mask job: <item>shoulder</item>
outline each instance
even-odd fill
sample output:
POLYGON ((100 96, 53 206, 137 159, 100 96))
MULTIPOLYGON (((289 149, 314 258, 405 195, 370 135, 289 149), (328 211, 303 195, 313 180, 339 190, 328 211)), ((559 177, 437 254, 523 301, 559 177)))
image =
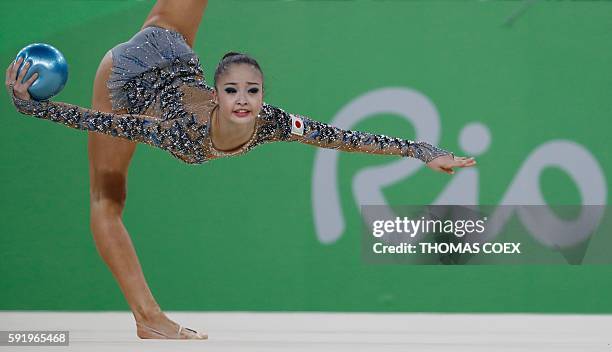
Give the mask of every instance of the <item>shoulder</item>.
POLYGON ((264 103, 258 116, 259 132, 258 134, 261 140, 271 140, 275 139, 280 140, 286 140, 290 134, 291 128, 291 115, 283 110, 283 109, 264 103))
POLYGON ((266 121, 276 121, 288 118, 289 114, 282 109, 266 103, 263 103, 261 111, 259 115, 261 119, 265 120, 266 121))

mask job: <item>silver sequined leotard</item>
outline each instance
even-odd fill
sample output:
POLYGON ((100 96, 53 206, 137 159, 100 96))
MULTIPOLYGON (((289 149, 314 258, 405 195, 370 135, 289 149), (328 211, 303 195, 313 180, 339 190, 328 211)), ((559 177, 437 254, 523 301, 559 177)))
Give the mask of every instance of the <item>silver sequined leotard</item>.
POLYGON ((13 101, 19 112, 60 123, 72 128, 98 132, 154 146, 165 150, 186 163, 199 164, 217 158, 244 154, 262 143, 278 141, 296 141, 325 148, 337 149, 343 151, 394 155, 417 158, 426 163, 441 155, 453 154, 424 142, 418 142, 364 132, 345 130, 299 115, 290 114, 277 107, 264 103, 261 111, 257 118, 253 135, 245 144, 233 151, 227 152, 215 149, 210 138, 210 115, 214 106, 211 87, 206 84, 198 58, 179 33, 158 27, 147 27, 135 35, 131 40, 112 49, 113 59, 112 73, 107 83, 114 111, 128 111, 124 114, 99 112, 63 103, 46 101, 22 100, 13 96, 13 101))

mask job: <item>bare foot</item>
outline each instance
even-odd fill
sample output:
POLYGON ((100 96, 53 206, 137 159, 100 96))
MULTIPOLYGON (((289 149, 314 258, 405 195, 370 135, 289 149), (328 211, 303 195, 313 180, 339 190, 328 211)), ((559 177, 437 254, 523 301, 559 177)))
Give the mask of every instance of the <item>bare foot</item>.
POLYGON ((137 326, 137 336, 142 339, 207 339, 208 335, 205 333, 198 333, 197 331, 181 326, 168 318, 163 312, 159 312, 158 314, 145 320, 145 319, 136 322, 137 326))

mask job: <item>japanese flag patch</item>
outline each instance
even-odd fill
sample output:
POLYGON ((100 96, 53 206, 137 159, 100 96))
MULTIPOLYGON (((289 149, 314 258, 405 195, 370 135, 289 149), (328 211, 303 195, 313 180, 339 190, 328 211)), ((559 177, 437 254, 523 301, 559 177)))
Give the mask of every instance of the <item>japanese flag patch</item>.
POLYGON ((304 133, 304 122, 302 118, 298 116, 291 114, 290 113, 291 119, 291 133, 302 136, 304 133))

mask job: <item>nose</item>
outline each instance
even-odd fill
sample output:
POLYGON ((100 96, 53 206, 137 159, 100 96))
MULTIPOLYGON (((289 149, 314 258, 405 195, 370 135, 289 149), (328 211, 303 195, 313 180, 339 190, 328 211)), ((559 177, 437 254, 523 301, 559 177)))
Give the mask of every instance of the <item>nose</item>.
POLYGON ((239 95, 238 93, 237 103, 240 105, 246 105, 247 101, 244 93, 240 93, 239 95))

